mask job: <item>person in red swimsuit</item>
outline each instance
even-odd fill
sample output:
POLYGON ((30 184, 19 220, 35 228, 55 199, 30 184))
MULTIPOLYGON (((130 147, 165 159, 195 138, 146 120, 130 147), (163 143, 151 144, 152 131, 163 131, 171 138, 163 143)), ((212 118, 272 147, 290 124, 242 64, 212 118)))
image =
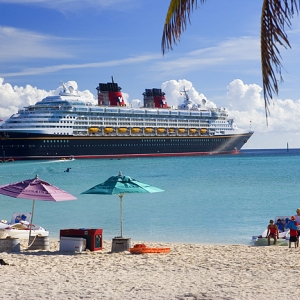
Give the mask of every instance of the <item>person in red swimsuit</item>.
POLYGON ((278 227, 275 225, 273 220, 270 220, 270 223, 267 228, 268 229, 267 232, 268 245, 270 245, 270 239, 273 238, 274 240, 274 244, 275 246, 278 238, 279 238, 279 234, 278 227))

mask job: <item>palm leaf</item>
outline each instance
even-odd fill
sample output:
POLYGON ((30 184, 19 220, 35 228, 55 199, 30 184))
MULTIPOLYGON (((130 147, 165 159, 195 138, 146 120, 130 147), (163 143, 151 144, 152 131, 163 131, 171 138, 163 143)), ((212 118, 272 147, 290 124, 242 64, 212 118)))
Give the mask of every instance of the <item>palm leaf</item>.
POLYGON ((186 29, 187 21, 188 20, 190 24, 190 15, 194 8, 197 8, 197 1, 203 3, 207 0, 171 0, 170 3, 165 22, 164 27, 162 39, 162 43, 161 45, 163 54, 165 54, 166 50, 172 50, 172 44, 176 44, 180 39, 181 33, 186 29))
POLYGON ((263 89, 265 104, 266 119, 268 117, 270 100, 273 98, 273 94, 277 95, 279 91, 278 82, 284 82, 281 73, 282 68, 280 52, 277 45, 283 46, 285 48, 291 48, 285 29, 286 25, 289 29, 291 26, 291 19, 296 11, 298 13, 298 5, 297 0, 264 0, 263 3, 261 21, 261 61, 262 67, 263 89), (279 80, 276 75, 275 72, 279 75, 279 80))
MULTIPOLYGON (((268 118, 270 101, 273 97, 273 93, 277 95, 279 91, 278 82, 284 82, 280 71, 282 70, 281 57, 278 45, 282 46, 285 48, 291 48, 285 29, 286 27, 291 28, 291 18, 298 12, 300 5, 300 0, 263 0, 261 20, 261 56, 262 74, 266 119, 268 118), (278 80, 276 74, 280 76, 278 80)), ((172 45, 177 43, 180 39, 182 32, 186 29, 187 21, 190 23, 190 15, 193 10, 197 8, 197 2, 204 4, 206 0, 171 0, 165 22, 164 27, 161 46, 163 54, 168 50, 173 50, 172 45)))

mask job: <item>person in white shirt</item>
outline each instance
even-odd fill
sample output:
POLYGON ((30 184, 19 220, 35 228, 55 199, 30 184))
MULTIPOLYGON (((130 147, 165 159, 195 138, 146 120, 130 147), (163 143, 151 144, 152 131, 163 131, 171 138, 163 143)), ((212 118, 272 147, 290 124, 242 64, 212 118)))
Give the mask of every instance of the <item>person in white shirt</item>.
POLYGON ((298 223, 299 225, 300 221, 300 208, 297 208, 296 210, 295 221, 299 222, 298 223))

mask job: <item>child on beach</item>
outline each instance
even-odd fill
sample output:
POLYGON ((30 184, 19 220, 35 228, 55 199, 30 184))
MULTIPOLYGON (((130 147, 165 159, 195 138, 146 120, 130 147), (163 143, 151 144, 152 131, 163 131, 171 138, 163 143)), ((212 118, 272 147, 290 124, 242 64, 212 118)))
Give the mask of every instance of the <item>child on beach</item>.
POLYGON ((278 227, 275 225, 273 220, 270 220, 270 223, 267 228, 268 229, 267 232, 267 236, 266 236, 268 240, 268 245, 270 245, 270 239, 273 238, 274 240, 274 244, 275 246, 278 238, 279 238, 279 234, 278 227))
POLYGON ((288 225, 288 227, 290 230, 289 248, 291 248, 291 243, 294 243, 295 248, 298 247, 298 223, 299 222, 295 221, 295 216, 292 216, 290 221, 288 225))

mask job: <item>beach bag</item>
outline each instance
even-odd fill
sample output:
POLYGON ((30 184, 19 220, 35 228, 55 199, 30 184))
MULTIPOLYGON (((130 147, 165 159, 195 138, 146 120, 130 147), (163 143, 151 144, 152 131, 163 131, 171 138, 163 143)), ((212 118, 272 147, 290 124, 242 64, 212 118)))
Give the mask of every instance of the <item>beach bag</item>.
POLYGON ((295 223, 295 221, 291 221, 293 220, 289 221, 289 222, 286 226, 286 228, 296 230, 298 230, 298 228, 295 223))

